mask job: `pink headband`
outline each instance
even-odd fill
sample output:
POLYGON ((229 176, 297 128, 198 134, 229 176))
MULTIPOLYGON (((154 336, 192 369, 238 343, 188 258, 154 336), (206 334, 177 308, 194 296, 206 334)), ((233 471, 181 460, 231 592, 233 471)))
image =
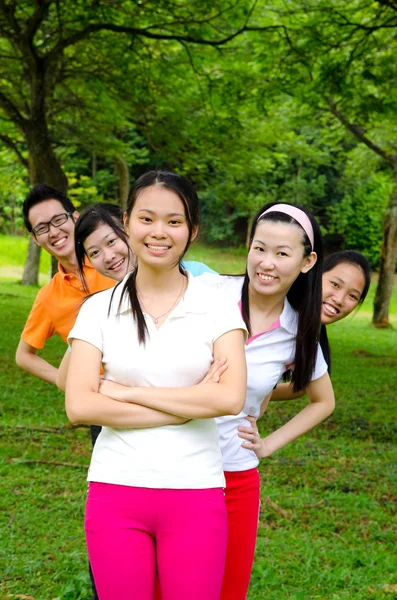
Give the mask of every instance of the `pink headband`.
POLYGON ((296 207, 281 203, 273 206, 268 209, 259 216, 258 221, 266 214, 273 212, 278 212, 286 214, 290 216, 296 220, 301 226, 304 230, 308 237, 311 244, 312 250, 314 249, 314 237, 313 228, 310 220, 308 216, 300 209, 296 207))

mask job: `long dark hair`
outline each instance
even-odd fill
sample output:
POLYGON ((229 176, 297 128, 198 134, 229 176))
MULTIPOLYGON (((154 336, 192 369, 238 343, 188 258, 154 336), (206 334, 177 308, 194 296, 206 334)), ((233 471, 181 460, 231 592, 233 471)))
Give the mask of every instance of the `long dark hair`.
MULTIPOLYGON (((364 301, 368 292, 371 280, 370 264, 366 257, 359 252, 354 250, 337 251, 329 255, 324 258, 323 269, 323 274, 331 270, 339 264, 351 264, 361 269, 364 277, 364 287, 358 303, 359 307, 364 301)), ((329 374, 331 371, 331 356, 326 327, 325 325, 321 325, 320 342, 324 356, 328 366, 329 374)))
MULTIPOLYGON (((179 266, 181 273, 184 273, 180 263, 187 250, 192 240, 193 234, 196 231, 199 224, 199 199, 195 189, 188 179, 183 176, 167 171, 153 170, 144 174, 137 179, 131 188, 127 202, 126 214, 127 222, 130 217, 132 210, 139 195, 143 190, 153 186, 159 186, 176 194, 183 203, 189 234, 187 243, 179 259, 179 266)), ((133 315, 137 323, 138 339, 140 344, 145 343, 148 330, 139 301, 136 288, 136 279, 138 271, 138 265, 135 270, 131 273, 126 282, 121 295, 119 308, 125 294, 128 294, 133 315)))
MULTIPOLYGON (((268 209, 278 204, 270 203, 262 207, 254 218, 250 232, 249 243, 251 247, 258 223, 263 221, 278 222, 297 225, 302 229, 304 257, 309 256, 312 250, 317 253, 317 263, 306 273, 300 273, 287 293, 287 298, 291 305, 298 313, 298 323, 294 361, 295 365, 292 375, 293 391, 298 391, 306 388, 310 381, 315 367, 320 332, 322 297, 322 277, 323 247, 320 229, 314 217, 305 209, 296 205, 288 204, 302 210, 310 220, 313 229, 314 239, 313 249, 306 233, 299 223, 292 217, 282 212, 273 212, 262 214, 268 209)), ((251 333, 249 303, 249 278, 248 273, 246 269, 242 291, 242 315, 249 332, 251 333)))
POLYGON ((129 259, 132 253, 129 244, 128 237, 123 226, 123 213, 120 207, 111 203, 101 203, 89 207, 81 214, 76 223, 74 236, 75 244, 75 251, 77 259, 79 273, 85 292, 89 293, 87 282, 84 273, 84 262, 87 255, 84 246, 84 242, 88 236, 92 234, 100 225, 104 224, 108 225, 121 240, 127 245, 129 259))

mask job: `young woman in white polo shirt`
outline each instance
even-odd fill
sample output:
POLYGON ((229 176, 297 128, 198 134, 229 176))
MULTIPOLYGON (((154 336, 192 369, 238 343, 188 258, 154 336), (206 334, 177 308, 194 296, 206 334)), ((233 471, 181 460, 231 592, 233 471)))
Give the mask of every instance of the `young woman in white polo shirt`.
POLYGON ((128 599, 153 600, 156 570, 163 600, 218 600, 223 576, 227 534, 227 519, 223 493, 224 479, 216 426, 213 417, 241 412, 246 392, 246 373, 244 353, 244 324, 234 302, 226 303, 219 292, 186 275, 178 264, 198 228, 198 200, 195 191, 186 179, 171 173, 151 172, 138 179, 130 193, 127 210, 126 225, 138 267, 115 288, 92 296, 84 303, 70 337, 72 348, 66 388, 66 407, 69 418, 76 423, 94 423, 104 426, 94 448, 88 477, 90 481, 85 522, 88 549, 100 600, 128 599), (214 359, 227 358, 229 367, 218 384, 200 383, 214 359), (131 402, 115 401, 106 395, 106 389, 113 392, 117 388, 120 401, 125 390, 131 402), (106 379, 99 394, 99 368, 102 361, 106 379))
MULTIPOLYGON (((118 206, 111 203, 100 203, 89 207, 80 215, 76 223, 74 235, 76 259, 80 278, 88 295, 89 290, 85 280, 84 267, 87 259, 99 273, 117 282, 122 281, 127 273, 132 270, 135 265, 135 257, 131 249, 123 221, 123 210, 118 206)), ((64 392, 70 357, 70 348, 68 348, 58 369, 56 381, 56 385, 64 392)), ((206 272, 216 273, 206 265, 195 261, 184 261, 182 265, 184 269, 196 276, 206 272)), ((217 360, 212 366, 208 374, 208 379, 219 378, 224 370, 225 370, 217 360)), ((91 434, 93 445, 100 431, 100 427, 91 426, 91 434)))
POLYGON ((263 207, 255 217, 251 230, 249 251, 245 276, 237 277, 205 274, 198 278, 222 290, 226 298, 238 302, 250 336, 245 346, 248 374, 247 399, 240 415, 217 418, 226 479, 226 497, 229 531, 226 567, 221 596, 221 600, 244 600, 247 595, 255 548, 260 494, 257 449, 259 437, 256 427, 252 430, 247 419, 250 415, 257 418, 265 410, 272 391, 284 372, 293 366, 292 380, 295 391, 306 388, 311 403, 285 425, 262 440, 260 457, 267 457, 319 424, 331 413, 334 407, 334 396, 325 361, 318 345, 321 309, 322 244, 319 228, 314 218, 306 211, 290 204, 270 204, 263 207))

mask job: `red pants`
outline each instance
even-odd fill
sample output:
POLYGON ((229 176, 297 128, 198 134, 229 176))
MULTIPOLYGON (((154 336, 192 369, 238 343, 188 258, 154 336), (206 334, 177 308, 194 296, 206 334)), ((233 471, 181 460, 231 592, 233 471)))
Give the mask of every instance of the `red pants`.
POLYGON ((245 600, 247 596, 254 557, 259 515, 260 489, 259 471, 255 468, 247 471, 235 472, 225 472, 226 484, 225 496, 228 519, 228 540, 225 571, 224 575, 220 600, 245 600))

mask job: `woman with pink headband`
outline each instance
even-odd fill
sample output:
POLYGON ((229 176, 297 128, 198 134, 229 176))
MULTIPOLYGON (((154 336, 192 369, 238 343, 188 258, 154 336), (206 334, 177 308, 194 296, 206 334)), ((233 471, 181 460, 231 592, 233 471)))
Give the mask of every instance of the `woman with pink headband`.
POLYGON ((259 459, 270 456, 320 423, 331 414, 334 408, 334 394, 323 355, 318 343, 322 304, 321 289, 323 252, 321 234, 317 222, 307 211, 290 204, 273 204, 263 206, 254 219, 250 235, 250 244, 245 275, 236 277, 206 273, 199 277, 208 284, 220 288, 228 299, 233 299, 240 304, 241 312, 249 333, 245 348, 248 372, 247 396, 245 406, 239 415, 217 418, 226 482, 225 496, 228 514, 228 548, 221 600, 244 600, 247 596, 254 555, 258 520, 260 491, 258 467, 259 459), (260 441, 255 420, 265 411, 273 389, 285 372, 291 370, 293 390, 307 389, 310 403, 287 423, 260 441))

